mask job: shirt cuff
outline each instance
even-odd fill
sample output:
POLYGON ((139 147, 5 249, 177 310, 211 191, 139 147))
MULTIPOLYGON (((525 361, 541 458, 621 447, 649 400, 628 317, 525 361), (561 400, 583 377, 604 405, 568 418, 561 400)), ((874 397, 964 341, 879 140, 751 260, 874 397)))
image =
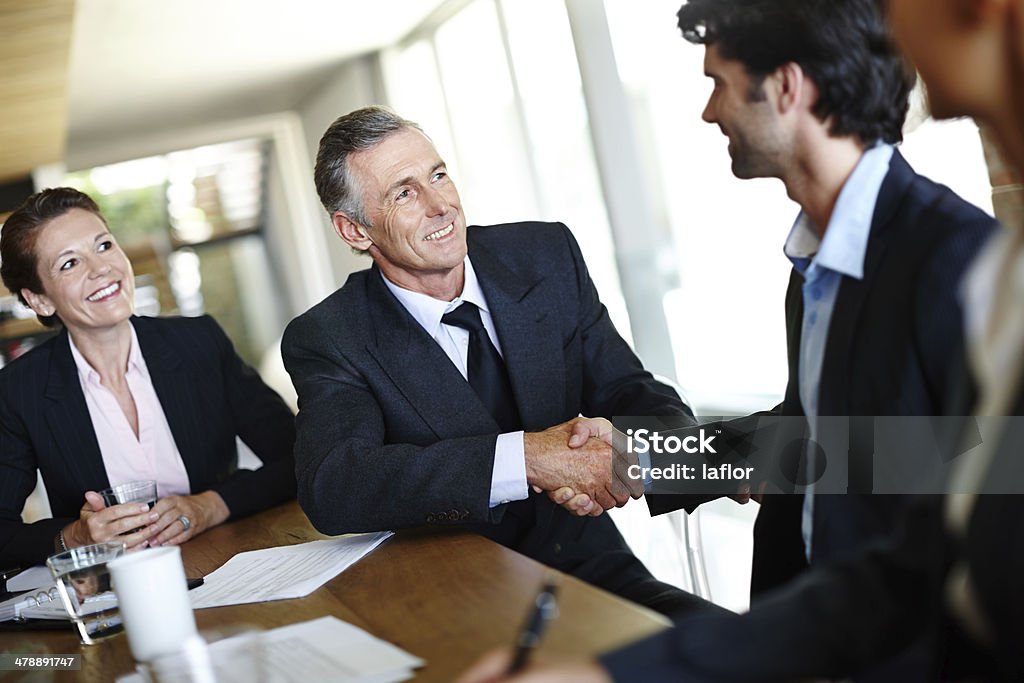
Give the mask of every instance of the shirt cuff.
POLYGON ((642 453, 636 453, 637 459, 643 475, 643 484, 645 491, 649 491, 653 484, 653 476, 651 475, 652 461, 650 450, 649 449, 642 453))
POLYGON ((498 435, 496 444, 490 492, 489 507, 494 507, 517 500, 522 500, 528 497, 528 487, 526 479, 524 444, 524 431, 519 431, 498 435))

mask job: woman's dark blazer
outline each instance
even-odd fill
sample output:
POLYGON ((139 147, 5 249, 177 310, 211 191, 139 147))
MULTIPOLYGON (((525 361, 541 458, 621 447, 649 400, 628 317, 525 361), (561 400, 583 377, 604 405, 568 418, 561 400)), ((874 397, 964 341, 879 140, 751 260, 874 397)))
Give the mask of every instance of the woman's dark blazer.
MULTIPOLYGON (((238 356, 226 335, 210 316, 195 318, 131 318, 156 392, 188 474, 191 493, 213 490, 220 494, 235 519, 295 497, 293 446, 295 436, 293 414, 281 398, 238 356), (236 434, 260 459, 264 466, 254 471, 237 469, 236 434)), ((87 490, 100 490, 110 486, 71 351, 66 329, 0 370, 0 564, 38 564, 54 551, 54 540, 59 530, 78 517, 87 490), (54 518, 26 525, 21 518, 22 509, 37 480, 37 471, 42 474, 54 518)))

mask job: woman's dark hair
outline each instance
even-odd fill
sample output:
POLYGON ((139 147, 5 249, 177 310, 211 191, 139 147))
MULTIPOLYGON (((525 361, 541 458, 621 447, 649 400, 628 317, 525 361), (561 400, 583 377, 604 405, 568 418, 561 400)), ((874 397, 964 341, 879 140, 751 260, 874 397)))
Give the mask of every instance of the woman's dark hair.
MULTIPOLYGON (((61 187, 42 190, 26 199, 4 222, 0 238, 0 277, 5 285, 24 305, 29 306, 21 292, 23 288, 39 294, 43 291, 38 269, 38 261, 35 251, 35 243, 43 227, 53 220, 76 208, 90 212, 106 222, 94 200, 84 193, 70 187, 61 187)), ((45 316, 36 315, 45 326, 56 326, 61 322, 57 315, 45 316)))
POLYGON ((813 113, 822 121, 830 121, 830 133, 835 136, 854 136, 867 146, 880 140, 894 144, 902 140, 902 130, 916 76, 892 43, 877 0, 691 0, 678 11, 678 25, 687 40, 696 44, 715 45, 723 57, 741 62, 752 77, 760 81, 786 63, 797 63, 817 87, 820 94, 813 113))

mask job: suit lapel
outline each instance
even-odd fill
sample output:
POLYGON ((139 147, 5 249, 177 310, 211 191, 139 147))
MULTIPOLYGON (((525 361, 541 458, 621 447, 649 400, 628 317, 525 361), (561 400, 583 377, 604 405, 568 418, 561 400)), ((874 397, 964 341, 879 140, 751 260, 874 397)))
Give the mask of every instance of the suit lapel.
MULTIPOLYGON (((551 320, 543 299, 542 276, 525 276, 511 270, 493 254, 475 243, 470 230, 469 253, 489 307, 502 349, 519 412, 526 430, 542 429, 564 413, 565 369, 558 326, 551 320)), ((367 345, 368 351, 438 438, 449 438, 453 435, 488 433, 497 430, 497 425, 468 383, 439 346, 408 313, 386 287, 375 266, 367 279, 367 294, 375 337, 374 343, 367 345)))
POLYGON ((374 266, 367 277, 367 293, 370 317, 376 337, 375 342, 367 345, 367 349, 409 403, 440 440, 462 435, 496 432, 497 424, 458 370, 441 348, 411 316, 387 288, 378 269, 374 266))
POLYGON ((46 400, 44 410, 47 424, 72 480, 96 490, 107 488, 109 484, 95 432, 78 376, 78 371, 71 353, 68 331, 63 329, 54 340, 45 392, 46 400))
POLYGON ((887 246, 897 224, 896 219, 905 194, 913 179, 914 173, 899 152, 895 150, 890 165, 890 169, 880 190, 872 222, 865 260, 863 278, 859 280, 843 276, 832 315, 821 373, 819 403, 819 415, 848 415, 850 411, 848 384, 852 366, 850 357, 853 342, 867 296, 883 261, 887 246))
POLYGON ((133 317, 132 321, 153 386, 190 479, 190 484, 195 480, 203 480, 201 475, 209 465, 202 456, 203 451, 199 432, 189 427, 202 419, 203 406, 195 401, 196 391, 194 385, 199 379, 183 364, 183 350, 176 348, 153 327, 160 322, 133 317))
POLYGON ((552 295, 543 288, 543 275, 514 273, 493 254, 470 241, 471 258, 490 307, 524 428, 528 431, 543 429, 564 418, 566 373, 558 321, 552 319, 545 297, 552 295))

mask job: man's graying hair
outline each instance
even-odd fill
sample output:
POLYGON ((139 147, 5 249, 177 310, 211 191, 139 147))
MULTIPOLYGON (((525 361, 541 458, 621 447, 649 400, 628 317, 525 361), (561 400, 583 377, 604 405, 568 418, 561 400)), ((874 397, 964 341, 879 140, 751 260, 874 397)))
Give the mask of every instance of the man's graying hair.
POLYGON ((407 129, 412 129, 423 132, 418 124, 400 117, 388 108, 380 106, 369 106, 352 112, 336 119, 321 138, 314 171, 315 184, 322 204, 330 215, 340 211, 359 224, 370 227, 362 201, 361 190, 351 173, 348 163, 348 156, 352 153, 370 149, 394 133, 407 129))

